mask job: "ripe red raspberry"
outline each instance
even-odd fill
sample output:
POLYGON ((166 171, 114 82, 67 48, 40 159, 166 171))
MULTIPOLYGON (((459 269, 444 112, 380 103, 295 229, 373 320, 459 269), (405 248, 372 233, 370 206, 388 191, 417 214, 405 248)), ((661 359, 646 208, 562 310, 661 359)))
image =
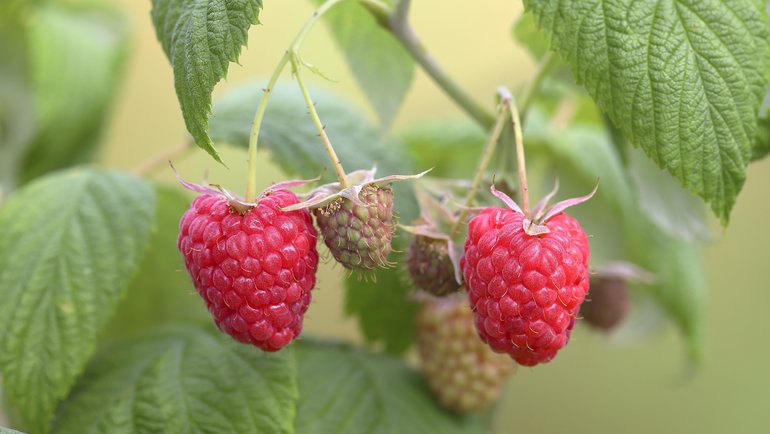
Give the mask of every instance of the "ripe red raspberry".
POLYGON ((413 283, 420 289, 437 296, 443 296, 457 291, 460 287, 455 276, 454 267, 450 258, 447 240, 428 237, 428 236, 415 234, 411 239, 407 257, 407 267, 413 283))
POLYGON ((311 300, 311 290, 314 286, 318 262, 316 247, 316 233, 310 214, 305 210, 283 212, 278 209, 297 203, 297 197, 289 190, 274 190, 261 197, 253 208, 241 214, 229 205, 226 197, 204 193, 194 200, 191 207, 181 218, 178 245, 195 287, 204 299, 218 327, 242 343, 250 343, 267 351, 276 351, 284 347, 301 333, 304 315, 311 300))
POLYGON ((508 375, 515 369, 515 364, 507 355, 497 354, 481 341, 474 330, 472 313, 465 295, 425 299, 416 319, 416 342, 419 353, 421 369, 431 390, 443 406, 456 411, 465 412, 484 409, 499 398, 508 375))
POLYGON ((373 185, 366 185, 358 195, 360 203, 356 203, 348 198, 340 197, 323 207, 312 209, 326 245, 336 260, 347 269, 371 270, 388 265, 387 257, 391 251, 391 242, 395 227, 393 219, 393 192, 392 188, 373 185))
POLYGON ((519 364, 530 366, 550 361, 567 343, 581 304, 588 289, 589 279, 587 267, 589 252, 588 239, 577 221, 563 212, 555 212, 545 218, 547 222, 538 225, 539 231, 525 231, 525 216, 520 212, 508 209, 487 208, 470 221, 461 265, 474 311, 474 320, 479 336, 496 351, 509 353, 519 364))

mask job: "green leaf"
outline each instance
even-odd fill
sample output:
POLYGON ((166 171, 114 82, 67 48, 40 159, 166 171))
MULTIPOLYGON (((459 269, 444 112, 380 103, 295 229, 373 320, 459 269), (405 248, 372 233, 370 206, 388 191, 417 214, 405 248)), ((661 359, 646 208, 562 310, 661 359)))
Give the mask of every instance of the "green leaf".
POLYGON ((22 419, 33 432, 46 432, 56 403, 66 395, 93 352, 97 337, 109 318, 135 270, 148 243, 155 202, 153 189, 143 181, 123 173, 90 169, 78 169, 49 175, 23 187, 0 208, 0 287, 0 368, 3 378, 3 387, 11 404, 18 408, 22 419))
POLYGON ((655 225, 641 218, 628 224, 628 236, 631 246, 631 260, 655 274, 657 280, 654 285, 649 285, 648 289, 680 329, 685 339, 691 361, 697 363, 702 359, 704 339, 705 291, 705 272, 703 265, 701 245, 668 236, 655 225))
POLYGON ((381 343, 387 352, 397 354, 403 353, 409 349, 415 338, 415 327, 414 318, 419 306, 408 297, 414 290, 413 286, 409 283, 405 271, 398 268, 380 269, 375 270, 373 277, 362 278, 358 275, 351 275, 345 281, 345 311, 347 315, 354 316, 358 322, 364 337, 369 343, 381 343))
POLYGON ((21 432, 7 428, 0 426, 0 434, 23 434, 21 432))
POLYGON ((120 304, 108 325, 104 334, 107 341, 136 335, 160 325, 185 323, 206 324, 211 323, 211 318, 201 298, 196 292, 185 268, 183 258, 176 246, 179 222, 182 215, 189 207, 190 199, 180 187, 155 185, 157 200, 155 222, 148 250, 139 266, 138 271, 126 289, 126 297, 120 304))
POLYGON ((0 64, 0 197, 16 187, 19 163, 35 131, 35 115, 33 97, 30 87, 28 60, 26 56, 28 41, 24 27, 17 15, 7 12, 0 12, 0 56, 3 60, 0 64))
POLYGON ((643 149, 650 158, 710 203, 712 209, 725 224, 745 179, 745 170, 756 133, 757 110, 765 90, 770 51, 768 41, 768 23, 762 0, 523 0, 553 46, 572 67, 574 74, 633 145, 643 149))
POLYGON ((103 5, 91 7, 68 6, 55 3, 46 3, 30 15, 28 27, 29 66, 31 71, 31 84, 37 118, 37 132, 24 155, 20 176, 23 183, 45 173, 90 161, 102 136, 111 105, 117 93, 128 50, 129 32, 121 14, 116 9, 103 5))
MULTIPOLYGON (((361 109, 327 92, 311 86, 310 90, 318 112, 325 125, 325 129, 343 165, 348 172, 360 169, 370 169, 375 164, 378 169, 377 176, 415 173, 414 163, 395 141, 381 134, 361 113, 361 109)), ((308 114, 302 95, 294 86, 280 84, 272 89, 265 117, 260 131, 259 144, 270 150, 272 157, 279 166, 291 176, 310 178, 317 176, 329 165, 329 159, 308 114)), ((211 119, 211 136, 215 141, 227 143, 247 149, 252 122, 262 94, 263 86, 259 83, 250 83, 232 89, 216 101, 211 119)), ((410 221, 418 215, 417 207, 409 182, 394 183, 394 189, 397 195, 396 208, 402 220, 410 221)), ((325 172, 325 181, 334 179, 333 171, 329 170, 325 172)))
POLYGON ((751 161, 758 161, 765 158, 770 152, 770 116, 761 116, 758 121, 758 131, 757 138, 752 151, 751 161))
POLYGON ((521 43, 530 53, 535 59, 539 59, 549 50, 549 46, 548 42, 538 27, 531 13, 524 13, 515 23, 512 28, 512 32, 514 39, 521 43))
POLYGON ((197 145, 210 154, 216 161, 221 162, 221 158, 215 149, 208 133, 208 118, 211 107, 211 94, 216 84, 226 76, 230 62, 237 61, 242 47, 247 44, 249 26, 259 23, 258 18, 263 0, 152 0, 152 18, 158 38, 173 68, 176 91, 187 129, 193 137, 197 145))
POLYGON ((218 332, 211 333, 191 327, 165 329, 143 339, 121 342, 100 352, 91 363, 69 398, 60 408, 54 426, 55 433, 265 433, 292 433, 297 401, 296 371, 291 349, 269 355, 252 346, 243 345, 218 332))
MULTIPOLYGON (((379 116, 382 125, 386 128, 391 125, 411 84, 414 73, 414 61, 410 55, 389 31, 385 30, 359 2, 345 2, 336 6, 325 15, 332 37, 346 57, 349 67, 364 93, 379 116)), ((314 0, 318 6, 323 0, 314 0)))
POLYGON ((686 190, 669 174, 660 170, 638 150, 630 150, 628 170, 630 175, 634 182, 639 209, 654 223, 669 236, 687 241, 705 241, 711 238, 710 230, 706 218, 706 210, 704 204, 690 192, 686 190))
POLYGON ((354 434, 395 433, 404 434, 417 433, 421 434, 484 433, 485 429, 478 423, 478 419, 466 419, 440 409, 432 398, 420 374, 396 358, 372 354, 340 344, 325 344, 303 340, 297 348, 300 397, 296 427, 298 432, 305 434, 354 434))

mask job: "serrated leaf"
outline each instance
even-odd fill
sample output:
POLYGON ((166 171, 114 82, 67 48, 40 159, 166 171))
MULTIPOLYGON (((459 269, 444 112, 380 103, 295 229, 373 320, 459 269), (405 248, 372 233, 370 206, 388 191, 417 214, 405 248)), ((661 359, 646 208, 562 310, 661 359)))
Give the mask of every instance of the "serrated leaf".
POLYGON ((190 199, 181 188, 161 185, 155 185, 157 200, 155 220, 152 237, 147 252, 138 267, 136 274, 126 289, 126 297, 121 302, 106 328, 103 339, 112 341, 124 337, 133 336, 161 325, 185 323, 206 324, 211 323, 211 318, 201 298, 196 292, 185 268, 183 258, 176 246, 179 222, 182 215, 189 207, 190 199))
POLYGON ((643 149, 650 158, 711 204, 712 211, 726 223, 736 198, 745 180, 745 171, 756 132, 757 110, 764 92, 770 55, 767 17, 761 0, 524 0, 525 6, 531 11, 553 46, 572 67, 574 74, 633 145, 643 149))
MULTIPOLYGON (((321 119, 338 156, 347 172, 363 169, 370 169, 376 164, 378 177, 396 174, 411 174, 416 172, 413 162, 394 140, 382 134, 361 114, 361 110, 350 103, 318 88, 311 87, 310 91, 321 119)), ((331 163, 317 134, 316 128, 309 117, 305 103, 299 90, 288 84, 280 84, 272 89, 265 117, 260 131, 259 144, 269 149, 274 160, 289 175, 307 179, 320 175, 331 163)), ((231 144, 246 149, 255 112, 263 93, 261 83, 249 83, 230 90, 215 102, 212 116, 210 132, 213 140, 231 144)), ((402 182, 392 185, 397 195, 396 210, 403 221, 410 221, 417 216, 417 207, 409 183, 402 182)), ((326 170, 323 180, 334 180, 333 170, 326 170)))
POLYGON ((19 173, 20 181, 25 182, 48 172, 90 161, 97 148, 120 83, 128 50, 129 32, 120 11, 107 5, 84 7, 49 2, 42 5, 31 15, 27 26, 31 91, 33 95, 37 122, 37 132, 27 147, 19 173))
MULTIPOLYGON (((757 161, 763 159, 770 153, 770 90, 769 88, 765 95, 760 111, 760 115, 758 121, 758 131, 756 140, 752 149, 751 161, 757 161)), ((768 4, 768 9, 770 9, 770 4, 768 4)))
POLYGON ((109 318, 148 244, 155 203, 154 191, 143 180, 118 172, 89 169, 77 169, 45 176, 19 190, 0 209, 0 284, 0 369, 8 401, 18 409, 22 419, 35 432, 45 432, 57 402, 65 396, 93 352, 98 335, 109 318))
POLYGON ((296 371, 291 349, 269 355, 252 346, 243 345, 218 332, 213 333, 192 327, 166 328, 146 338, 118 343, 100 352, 91 363, 69 398, 60 408, 54 426, 54 433, 205 433, 292 433, 297 395, 296 371))
POLYGON ((372 354, 340 344, 324 344, 317 342, 303 341, 297 346, 300 398, 296 423, 297 432, 305 434, 370 434, 381 433, 418 434, 484 433, 485 429, 479 423, 478 419, 467 419, 440 409, 432 397, 419 373, 405 365, 403 361, 392 357, 372 354))
POLYGON ((689 241, 707 241, 712 237, 706 219, 706 209, 701 200, 685 189, 669 174, 660 170, 638 150, 629 150, 628 157, 628 171, 634 185, 639 208, 647 217, 651 221, 671 237, 689 241))
POLYGON ((258 23, 259 12, 262 7, 262 0, 152 0, 152 17, 158 39, 171 63, 174 73, 175 88, 187 129, 194 139, 196 144, 210 154, 216 161, 221 162, 221 158, 215 149, 208 133, 208 118, 211 107, 211 94, 216 84, 226 76, 230 62, 237 61, 242 47, 246 45, 250 26, 258 23))
MULTIPOLYGON (((352 72, 360 87, 379 116, 381 124, 386 128, 391 125, 411 84, 414 73, 414 60, 390 32, 380 26, 372 15, 358 2, 346 2, 336 6, 325 15, 332 37, 343 53, 352 72)), ((314 0, 315 4, 320 5, 323 0, 314 0)))

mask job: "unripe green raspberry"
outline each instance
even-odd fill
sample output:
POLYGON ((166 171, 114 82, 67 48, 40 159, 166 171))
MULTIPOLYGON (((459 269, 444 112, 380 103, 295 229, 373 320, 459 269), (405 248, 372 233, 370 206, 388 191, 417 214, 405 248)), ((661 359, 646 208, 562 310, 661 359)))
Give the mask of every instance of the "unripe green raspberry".
POLYGON ((418 288, 437 296, 444 296, 457 291, 461 287, 455 276, 454 268, 449 255, 447 240, 433 238, 423 235, 414 235, 411 240, 407 258, 407 266, 411 279, 418 288))
POLYGON ((432 392, 444 407, 460 412, 466 412, 484 409, 497 400, 501 393, 506 380, 515 368, 515 364, 511 358, 504 354, 497 354, 481 341, 474 328, 473 317, 467 298, 460 295, 438 299, 432 297, 424 301, 417 317, 417 333, 416 338, 422 371, 432 392))
POLYGON ((389 265, 387 259, 391 249, 391 242, 395 227, 393 216, 393 190, 388 187, 380 187, 373 185, 366 185, 358 196, 361 203, 356 203, 347 198, 339 198, 325 206, 313 210, 325 243, 336 260, 348 269, 369 270, 389 265))

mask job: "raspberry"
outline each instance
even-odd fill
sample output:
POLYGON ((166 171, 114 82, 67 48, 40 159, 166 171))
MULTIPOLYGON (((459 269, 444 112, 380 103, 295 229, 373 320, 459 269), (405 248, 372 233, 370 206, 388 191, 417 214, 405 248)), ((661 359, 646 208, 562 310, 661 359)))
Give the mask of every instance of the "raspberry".
POLYGON ((499 208, 487 208, 470 221, 461 265, 474 313, 474 320, 479 336, 496 351, 509 353, 519 364, 530 366, 550 361, 567 342, 589 285, 587 266, 589 249, 587 237, 577 221, 563 212, 555 212, 533 232, 525 229, 530 223, 521 212, 499 208))
POLYGON ((439 299, 433 297, 424 302, 417 316, 417 331, 416 340, 419 353, 421 368, 432 391, 442 405, 455 411, 464 412, 483 409, 493 403, 500 395, 508 375, 514 370, 515 365, 509 357, 495 353, 480 340, 474 330, 472 313, 466 298, 453 296, 439 299))
POLYGON ((178 245, 195 287, 204 299, 218 328, 241 342, 252 344, 266 351, 276 351, 284 347, 301 333, 304 315, 311 300, 311 290, 314 286, 318 262, 316 247, 316 233, 310 214, 305 210, 283 212, 278 209, 297 203, 297 196, 287 190, 274 190, 260 198, 256 204, 242 215, 229 205, 227 198, 211 194, 200 194, 181 218, 178 245))
POLYGON ((414 235, 411 239, 407 257, 407 266, 411 279, 417 287, 433 295, 442 296, 449 294, 458 290, 460 286, 455 277, 454 268, 448 252, 448 244, 446 240, 433 238, 423 235, 414 235))
POLYGON ((586 299, 580 309, 580 316, 590 325, 597 329, 605 331, 610 331, 618 327, 627 316, 631 307, 631 303, 628 285, 626 279, 619 277, 592 277, 590 280, 590 290, 586 299))
POLYGON ((356 203, 349 199, 341 197, 322 207, 312 209, 326 245, 336 260, 348 269, 370 270, 388 265, 387 258, 391 250, 391 242, 395 226, 393 219, 393 189, 386 187, 379 187, 371 184, 365 186, 358 195, 360 203, 356 203))

